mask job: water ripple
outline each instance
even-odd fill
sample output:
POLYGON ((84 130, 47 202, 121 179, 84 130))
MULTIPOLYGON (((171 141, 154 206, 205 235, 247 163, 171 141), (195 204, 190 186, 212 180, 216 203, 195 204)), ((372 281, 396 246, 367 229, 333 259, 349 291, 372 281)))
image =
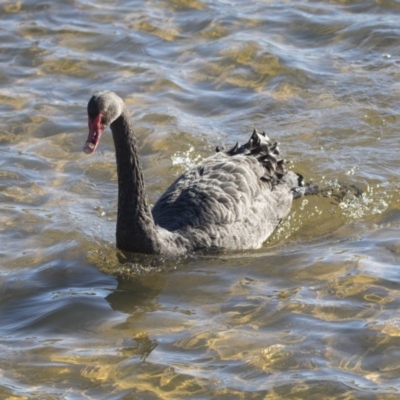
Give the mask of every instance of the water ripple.
POLYGON ((191 0, 109 1, 86 0, 49 2, 4 0, 0 7, 3 16, 0 31, 0 216, 0 398, 120 399, 133 398, 165 399, 194 398, 267 399, 280 398, 393 398, 398 395, 399 281, 399 128, 399 1, 314 1, 260 2, 191 0), (291 167, 322 188, 325 195, 301 198, 262 250, 191 256, 177 261, 138 256, 129 260, 115 249, 116 183, 114 147, 111 135, 105 135, 97 153, 89 158, 81 152, 87 134, 86 103, 93 91, 111 89, 124 97, 135 124, 151 204, 155 202, 171 181, 189 166, 213 153, 216 145, 228 146, 245 141, 255 127, 277 140, 291 167))

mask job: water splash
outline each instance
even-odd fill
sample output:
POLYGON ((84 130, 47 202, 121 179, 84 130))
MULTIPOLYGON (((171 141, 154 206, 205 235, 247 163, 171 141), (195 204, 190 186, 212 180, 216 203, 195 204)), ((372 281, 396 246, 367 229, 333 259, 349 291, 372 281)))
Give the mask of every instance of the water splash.
POLYGON ((334 232, 350 222, 361 221, 377 218, 393 207, 393 203, 398 201, 395 194, 398 190, 397 186, 387 182, 374 184, 369 184, 361 189, 357 186, 341 182, 337 180, 323 180, 319 185, 319 194, 301 198, 294 201, 292 210, 288 217, 283 220, 269 241, 272 244, 288 240, 304 240, 316 238, 334 232))
POLYGON ((379 190, 381 185, 368 185, 366 191, 357 197, 353 195, 346 194, 342 200, 338 205, 344 214, 351 219, 359 219, 365 216, 381 214, 389 207, 390 198, 391 196, 385 192, 379 190))
POLYGON ((172 164, 175 166, 181 166, 185 168, 186 169, 193 167, 201 160, 201 156, 197 154, 196 156, 195 152, 195 148, 191 145, 190 145, 188 150, 186 151, 179 151, 175 152, 171 158, 172 160, 172 164))

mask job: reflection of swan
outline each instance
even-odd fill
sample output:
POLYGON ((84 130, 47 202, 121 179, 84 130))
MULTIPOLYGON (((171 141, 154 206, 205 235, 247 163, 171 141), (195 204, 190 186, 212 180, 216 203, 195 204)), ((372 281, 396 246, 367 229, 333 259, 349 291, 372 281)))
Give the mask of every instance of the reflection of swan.
MULTIPOLYGON (((130 279, 124 277, 118 277, 118 287, 105 298, 113 310, 128 314, 126 321, 126 328, 132 334, 132 329, 128 327, 132 324, 136 327, 146 320, 146 315, 159 310, 160 306, 158 299, 160 292, 164 289, 166 282, 165 276, 161 274, 152 274, 138 278, 130 279)), ((149 336, 145 329, 139 329, 138 334, 131 338, 124 335, 123 350, 124 354, 137 355, 144 361, 157 345, 157 341, 149 336)), ((118 330, 124 333, 125 329, 120 327, 118 330)))
POLYGON ((141 316, 149 312, 153 312, 159 309, 158 298, 166 283, 165 277, 161 274, 151 274, 138 278, 130 279, 126 277, 117 277, 118 284, 116 289, 106 297, 107 302, 109 303, 113 310, 122 312, 128 314, 134 315, 135 319, 139 320, 141 316))
POLYGON ((88 155, 96 149, 103 131, 109 124, 112 131, 115 145, 119 188, 117 230, 117 247, 123 250, 140 253, 178 255, 191 251, 202 249, 238 249, 259 248, 289 211, 292 203, 294 190, 301 184, 301 177, 294 173, 285 169, 285 162, 280 156, 276 143, 272 144, 266 136, 255 131, 248 142, 241 146, 236 145, 230 151, 219 151, 187 171, 176 180, 159 199, 151 212, 149 206, 133 128, 123 101, 114 92, 104 91, 94 95, 88 103, 89 135, 84 150, 88 155))

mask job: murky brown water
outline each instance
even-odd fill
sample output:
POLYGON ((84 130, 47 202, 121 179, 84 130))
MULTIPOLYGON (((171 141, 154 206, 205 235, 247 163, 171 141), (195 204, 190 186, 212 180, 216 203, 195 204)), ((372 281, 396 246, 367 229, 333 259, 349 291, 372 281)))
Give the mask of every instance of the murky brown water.
POLYGON ((0 399, 298 399, 400 399, 400 204, 399 200, 400 140, 400 1, 215 1, 201 0, 105 1, 93 0, 25 1, 0 1, 0 399), (150 196, 152 203, 185 167, 212 153, 216 145, 244 142, 255 126, 277 140, 295 170, 338 195, 340 181, 363 189, 363 196, 310 197, 297 200, 292 212, 261 250, 160 261, 143 256, 126 263, 115 249, 116 181, 114 150, 111 135, 105 135, 96 154, 88 157, 81 150, 87 135, 86 104, 93 91, 111 89, 126 100, 135 122, 150 196))

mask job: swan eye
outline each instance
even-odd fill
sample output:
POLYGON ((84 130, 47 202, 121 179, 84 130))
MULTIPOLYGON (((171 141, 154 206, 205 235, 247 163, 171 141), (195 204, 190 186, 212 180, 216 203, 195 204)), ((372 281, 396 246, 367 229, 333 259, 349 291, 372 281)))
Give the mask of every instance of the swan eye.
POLYGON ((89 119, 92 123, 96 118, 96 115, 91 113, 88 113, 89 119))

